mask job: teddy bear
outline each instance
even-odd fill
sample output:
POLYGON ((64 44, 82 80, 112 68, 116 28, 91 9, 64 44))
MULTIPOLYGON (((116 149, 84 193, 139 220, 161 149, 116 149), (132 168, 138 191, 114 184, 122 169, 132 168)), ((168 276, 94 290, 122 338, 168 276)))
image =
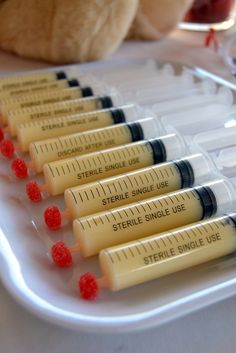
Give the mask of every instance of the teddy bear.
POLYGON ((23 57, 61 64, 98 60, 106 58, 116 50, 123 40, 127 39, 146 40, 158 40, 174 29, 191 5, 193 0, 74 0, 0 0, 0 48, 8 52, 14 53, 23 57))

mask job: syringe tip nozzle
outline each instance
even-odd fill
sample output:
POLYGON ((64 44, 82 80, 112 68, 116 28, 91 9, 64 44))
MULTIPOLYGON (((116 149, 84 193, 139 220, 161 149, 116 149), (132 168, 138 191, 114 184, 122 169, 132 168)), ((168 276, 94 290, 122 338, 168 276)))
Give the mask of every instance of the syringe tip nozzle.
POLYGON ((86 300, 95 300, 97 297, 99 292, 99 288, 98 283, 95 277, 91 272, 87 272, 80 277, 79 282, 80 297, 86 300))
POLYGON ((57 230, 60 228, 61 224, 61 214, 59 210, 56 206, 51 206, 46 209, 44 213, 44 220, 49 229, 53 230, 57 230))
POLYGON ((15 150, 13 142, 9 139, 4 139, 6 140, 2 140, 0 144, 0 150, 1 154, 7 158, 11 159, 13 155, 15 150))
POLYGON ((27 177, 28 175, 28 169, 26 164, 24 160, 19 158, 18 158, 14 160, 13 161, 11 165, 12 170, 17 178, 23 179, 27 177))
POLYGON ((26 184, 26 192, 28 196, 29 199, 34 202, 38 202, 42 200, 42 197, 40 189, 36 181, 32 181, 26 184))
POLYGON ((69 249, 65 244, 64 242, 60 241, 59 241, 52 246, 51 251, 51 256, 53 260, 53 261, 57 266, 62 268, 71 266, 73 262, 71 253, 69 249))
POLYGON ((0 128, 0 143, 4 138, 4 132, 2 128, 0 128))

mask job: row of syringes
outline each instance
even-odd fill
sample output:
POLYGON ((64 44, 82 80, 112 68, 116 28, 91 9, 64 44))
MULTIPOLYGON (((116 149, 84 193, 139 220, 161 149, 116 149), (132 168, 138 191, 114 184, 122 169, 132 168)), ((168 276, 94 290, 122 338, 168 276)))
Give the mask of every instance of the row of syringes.
POLYGON ((94 300, 100 287, 107 287, 113 290, 118 290, 222 256, 235 250, 234 232, 236 215, 232 212, 236 197, 234 186, 228 179, 219 177, 209 181, 217 170, 206 153, 193 153, 186 140, 176 132, 163 127, 160 116, 174 120, 174 116, 194 114, 198 106, 203 105, 199 113, 212 109, 212 116, 219 109, 226 114, 233 113, 232 96, 228 89, 220 89, 216 94, 214 84, 209 82, 195 83, 187 70, 177 77, 169 64, 159 69, 149 63, 143 72, 138 66, 126 72, 128 82, 122 83, 120 72, 104 74, 102 80, 108 84, 114 81, 119 92, 91 77, 82 75, 85 85, 80 87, 80 80, 67 76, 76 73, 69 71, 45 71, 4 78, 0 80, 0 110, 2 127, 1 134, 2 140, 0 148, 4 157, 12 159, 11 166, 15 176, 21 179, 37 173, 43 173, 44 184, 33 181, 27 182, 26 191, 31 201, 37 202, 47 195, 60 195, 64 193, 65 209, 61 212, 57 206, 50 206, 45 210, 44 221, 51 230, 60 229, 63 220, 73 221, 74 245, 69 247, 61 241, 54 244, 50 250, 54 263, 60 267, 71 267, 75 253, 85 257, 98 254, 103 276, 97 280, 90 272, 82 276, 79 282, 81 297, 94 300), (155 114, 150 110, 149 106, 154 106, 155 114))

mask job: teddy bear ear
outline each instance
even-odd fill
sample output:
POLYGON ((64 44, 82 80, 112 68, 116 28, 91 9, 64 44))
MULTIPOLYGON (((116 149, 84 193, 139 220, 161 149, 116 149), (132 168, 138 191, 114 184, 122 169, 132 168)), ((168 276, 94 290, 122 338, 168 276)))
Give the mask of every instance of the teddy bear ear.
POLYGON ((181 21, 193 2, 193 0, 140 0, 140 2, 136 17, 132 25, 128 34, 127 38, 136 39, 152 40, 156 40, 161 38, 175 28, 180 21, 181 21))
POLYGON ((81 62, 105 58, 115 50, 125 37, 136 14, 138 4, 138 0, 121 0, 117 1, 105 0, 91 0, 87 1, 81 0, 72 0, 68 1, 60 0, 55 1, 51 0, 44 1, 40 0, 9 0, 0 2, 0 48, 28 58, 41 59, 57 63, 64 63, 81 62))

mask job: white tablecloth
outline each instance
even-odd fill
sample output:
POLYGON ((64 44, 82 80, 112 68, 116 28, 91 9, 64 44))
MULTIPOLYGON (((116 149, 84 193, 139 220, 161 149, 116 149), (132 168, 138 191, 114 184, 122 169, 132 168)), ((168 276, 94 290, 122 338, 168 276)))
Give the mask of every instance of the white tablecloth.
MULTIPOLYGON (((49 353, 76 353, 80 352, 93 353, 118 352, 127 353, 169 352, 174 353, 205 353, 234 353, 236 344, 235 326, 236 322, 236 297, 211 306, 154 329, 138 333, 113 335, 101 335, 73 332, 47 323, 33 316, 18 305, 0 284, 0 353, 40 353, 44 352, 49 353)), ((117 58, 152 57, 162 60, 174 60, 201 66, 231 80, 230 71, 224 66, 220 57, 211 49, 202 48, 203 35, 192 33, 176 31, 171 37, 158 43, 125 43, 113 57, 117 58)), ((0 73, 13 70, 25 70, 30 68, 47 66, 47 64, 32 62, 2 53, 0 53, 0 73)))

